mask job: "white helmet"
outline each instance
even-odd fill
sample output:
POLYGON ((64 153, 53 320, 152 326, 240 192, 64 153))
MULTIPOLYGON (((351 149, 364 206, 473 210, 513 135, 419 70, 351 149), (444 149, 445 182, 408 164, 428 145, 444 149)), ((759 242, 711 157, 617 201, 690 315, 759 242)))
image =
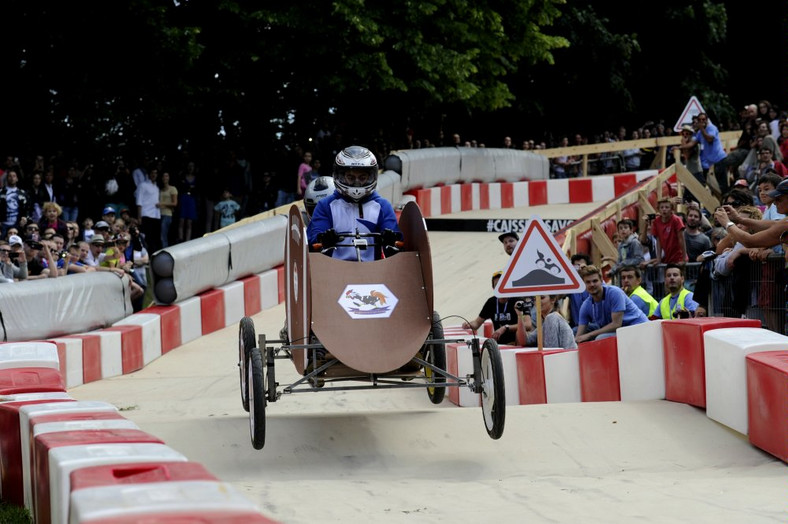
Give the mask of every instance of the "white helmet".
POLYGON ((377 183, 378 165, 375 156, 366 148, 359 146, 349 146, 338 153, 335 159, 333 176, 336 187, 340 193, 354 201, 360 200, 374 191, 377 183))
POLYGON ((316 206, 320 200, 333 194, 336 188, 333 178, 328 176, 320 176, 308 183, 304 196, 304 205, 309 216, 311 217, 316 206))

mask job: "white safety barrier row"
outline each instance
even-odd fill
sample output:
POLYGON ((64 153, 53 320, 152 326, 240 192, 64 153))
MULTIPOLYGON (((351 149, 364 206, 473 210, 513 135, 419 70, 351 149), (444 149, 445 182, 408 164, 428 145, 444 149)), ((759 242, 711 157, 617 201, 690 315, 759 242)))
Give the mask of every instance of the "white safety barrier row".
POLYGON ((273 523, 259 509, 231 486, 220 481, 199 464, 194 463, 120 414, 116 407, 105 402, 73 400, 66 392, 62 376, 57 379, 44 372, 59 372, 58 346, 51 343, 13 343, 0 346, 0 440, 0 497, 5 503, 27 507, 37 523, 105 524, 109 522, 174 521, 201 519, 218 522, 273 523))
MULTIPOLYGON (((708 417, 749 437, 752 444, 788 463, 788 337, 761 328, 759 320, 711 317, 696 319, 655 321, 619 329, 616 337, 580 344, 578 349, 570 350, 547 348, 540 352, 533 348, 501 346, 507 405, 604 401, 630 401, 662 399, 685 403, 705 409, 708 417)), ((471 352, 466 343, 449 343, 447 347, 447 368, 450 373, 462 377, 472 373, 471 352)), ((465 389, 448 388, 447 399, 460 406, 479 406, 478 396, 465 389)), ((446 327, 446 333, 462 334, 461 327, 446 327)))

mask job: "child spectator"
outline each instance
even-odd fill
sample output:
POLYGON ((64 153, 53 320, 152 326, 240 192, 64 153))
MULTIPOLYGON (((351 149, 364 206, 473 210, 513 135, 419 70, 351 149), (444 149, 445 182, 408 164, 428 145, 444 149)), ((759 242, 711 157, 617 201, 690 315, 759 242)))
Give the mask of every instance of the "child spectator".
POLYGON ((618 236, 620 241, 618 245, 618 259, 608 273, 612 276, 619 272, 623 266, 638 266, 644 262, 643 248, 637 233, 634 229, 634 222, 630 219, 623 219, 617 223, 618 236))
POLYGON ((228 189, 224 189, 222 196, 223 200, 214 206, 214 210, 220 213, 220 229, 236 222, 236 214, 240 208, 240 206, 236 201, 232 199, 232 195, 228 189))

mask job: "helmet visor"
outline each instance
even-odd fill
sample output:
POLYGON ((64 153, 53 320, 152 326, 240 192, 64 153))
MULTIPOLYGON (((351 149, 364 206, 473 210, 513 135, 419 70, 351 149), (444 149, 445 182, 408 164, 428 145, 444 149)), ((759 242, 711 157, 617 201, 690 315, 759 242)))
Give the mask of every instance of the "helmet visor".
POLYGON ((374 175, 367 170, 357 169, 350 169, 339 173, 337 178, 339 182, 344 184, 349 187, 365 187, 374 181, 374 175))

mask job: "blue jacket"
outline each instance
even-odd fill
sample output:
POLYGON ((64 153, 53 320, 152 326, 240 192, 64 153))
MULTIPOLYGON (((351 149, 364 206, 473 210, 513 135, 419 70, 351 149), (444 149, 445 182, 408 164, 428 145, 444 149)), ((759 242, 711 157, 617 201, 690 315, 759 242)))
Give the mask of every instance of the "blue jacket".
MULTIPOLYGON (((318 242, 318 235, 329 229, 333 229, 338 233, 355 233, 356 229, 362 233, 381 232, 385 229, 390 229, 399 234, 397 220, 392 205, 375 191, 358 202, 347 200, 336 190, 334 194, 319 201, 314 211, 307 229, 307 234, 310 245, 318 242)), ((338 247, 334 251, 331 257, 344 260, 357 260, 355 247, 338 247)), ((362 261, 370 261, 380 258, 380 248, 361 250, 362 261)))

